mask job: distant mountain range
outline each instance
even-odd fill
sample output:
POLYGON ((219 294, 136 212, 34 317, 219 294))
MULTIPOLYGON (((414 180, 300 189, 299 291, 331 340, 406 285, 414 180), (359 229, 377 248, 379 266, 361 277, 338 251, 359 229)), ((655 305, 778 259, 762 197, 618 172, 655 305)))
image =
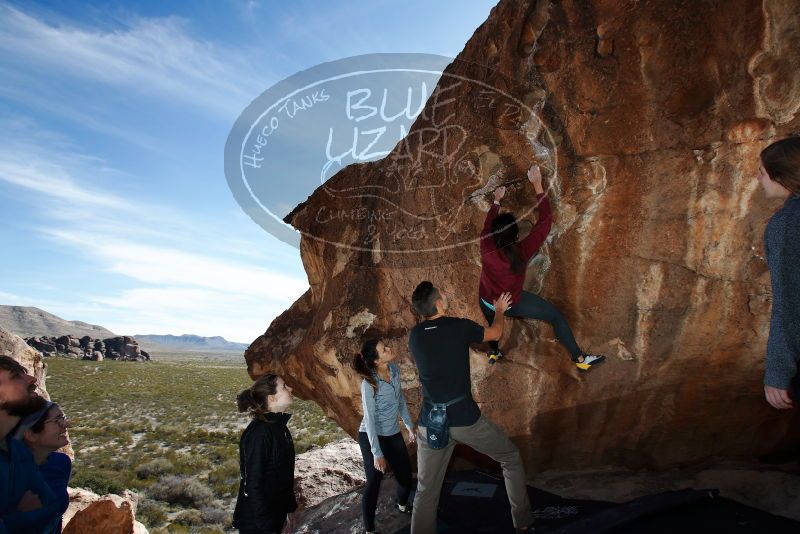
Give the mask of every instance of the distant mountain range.
POLYGON ((79 338, 87 335, 94 339, 103 339, 116 337, 116 334, 105 328, 80 321, 67 321, 57 316, 35 307, 0 305, 0 327, 21 337, 42 336, 58 336, 69 335, 79 338))
POLYGON ((250 344, 231 342, 220 336, 205 337, 185 334, 180 336, 170 335, 135 335, 134 337, 138 342, 144 346, 161 347, 176 350, 207 351, 214 351, 218 350, 227 351, 244 351, 250 344))
MULTIPOLYGON (((89 335, 92 339, 104 339, 116 337, 115 333, 103 327, 79 321, 68 321, 35 307, 0 305, 0 327, 21 337, 43 336, 54 337, 68 335, 78 338, 89 335)), ((218 351, 243 352, 249 344, 230 342, 220 336, 206 337, 194 335, 135 335, 134 338, 148 351, 218 351)))

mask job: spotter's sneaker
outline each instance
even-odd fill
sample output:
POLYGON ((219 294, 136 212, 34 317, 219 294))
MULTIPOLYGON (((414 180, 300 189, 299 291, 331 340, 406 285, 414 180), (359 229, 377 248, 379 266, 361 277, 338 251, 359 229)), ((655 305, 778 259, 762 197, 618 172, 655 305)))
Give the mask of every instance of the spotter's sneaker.
POLYGON ((590 355, 586 354, 588 355, 583 355, 584 358, 583 363, 577 360, 573 360, 577 368, 582 371, 588 371, 592 368, 602 363, 606 360, 605 356, 601 355, 590 355))
POLYGON ((499 360, 500 359, 504 357, 504 354, 499 350, 493 350, 488 353, 488 362, 489 364, 493 364, 499 360))
POLYGON ((411 515, 413 511, 413 507, 411 503, 409 501, 409 503, 404 506, 405 505, 401 505, 398 503, 396 504, 396 508, 400 513, 411 515))

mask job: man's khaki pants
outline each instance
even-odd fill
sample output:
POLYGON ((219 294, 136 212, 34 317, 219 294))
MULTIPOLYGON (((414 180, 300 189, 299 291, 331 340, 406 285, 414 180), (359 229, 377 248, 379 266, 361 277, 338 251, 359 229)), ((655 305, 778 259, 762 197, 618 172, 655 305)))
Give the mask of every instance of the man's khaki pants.
POLYGON ((524 469, 518 449, 499 428, 482 415, 474 425, 463 427, 451 427, 449 444, 444 448, 435 450, 427 446, 427 428, 419 427, 417 435, 418 480, 417 491, 414 501, 411 528, 411 534, 436 534, 436 516, 441 488, 449 461, 456 442, 464 444, 500 463, 502 468, 513 521, 516 528, 524 528, 528 527, 530 505, 527 494, 524 469))

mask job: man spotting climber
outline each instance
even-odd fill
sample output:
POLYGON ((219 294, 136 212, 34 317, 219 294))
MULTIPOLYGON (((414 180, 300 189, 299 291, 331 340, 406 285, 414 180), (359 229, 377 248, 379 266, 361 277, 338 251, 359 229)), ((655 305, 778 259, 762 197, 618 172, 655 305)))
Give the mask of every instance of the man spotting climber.
POLYGON ((418 487, 414 502, 411 529, 412 534, 436 533, 436 512, 445 472, 456 442, 465 444, 499 462, 502 468, 514 526, 523 533, 530 523, 530 508, 525 481, 525 473, 518 449, 498 427, 482 415, 471 394, 469 345, 500 339, 504 325, 504 312, 510 304, 511 294, 502 293, 494 303, 498 315, 491 327, 485 328, 470 320, 447 316, 447 298, 436 289, 430 281, 419 283, 412 296, 413 309, 425 319, 410 331, 409 348, 416 362, 424 397, 418 424, 418 487), (447 428, 439 435, 438 412, 446 413, 447 428), (429 442, 429 437, 437 435, 444 446, 429 442))

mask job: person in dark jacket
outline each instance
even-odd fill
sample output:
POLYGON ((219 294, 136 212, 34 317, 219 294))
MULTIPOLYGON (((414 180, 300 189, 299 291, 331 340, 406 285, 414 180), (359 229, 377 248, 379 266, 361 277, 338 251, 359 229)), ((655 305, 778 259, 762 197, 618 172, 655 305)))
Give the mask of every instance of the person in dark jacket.
POLYGON ((792 137, 773 143, 763 150, 760 155, 761 164, 758 178, 767 198, 783 200, 781 208, 771 217, 767 225, 764 238, 766 255, 770 273, 772 290, 772 308, 766 358, 764 382, 765 396, 770 405, 777 409, 790 409, 800 400, 800 375, 797 370, 800 359, 800 262, 800 169, 800 137, 792 137))
POLYGON ((269 373, 255 381, 252 387, 241 392, 237 398, 239 412, 248 412, 254 417, 243 433, 240 442, 240 485, 232 525, 243 534, 268 534, 281 532, 287 520, 287 516, 297 508, 294 486, 295 451, 291 433, 286 426, 291 414, 284 413, 292 401, 291 389, 282 378, 269 373))
POLYGON ((70 444, 68 433, 69 422, 58 404, 48 401, 43 408, 23 419, 14 431, 14 438, 24 441, 30 450, 44 480, 51 489, 58 503, 57 513, 44 531, 47 534, 59 534, 62 529, 62 516, 69 506, 68 484, 71 474, 71 460, 66 454, 56 451, 70 444))
MULTIPOLYGON (((493 323, 495 311, 491 303, 506 291, 512 294, 511 306, 505 311, 505 316, 542 320, 550 323, 559 342, 567 349, 573 362, 580 371, 587 371, 605 360, 604 356, 585 353, 578 345, 568 323, 560 311, 548 301, 523 289, 526 267, 530 259, 536 255, 549 234, 552 224, 552 214, 549 200, 543 189, 541 171, 537 165, 533 165, 526 174, 536 194, 539 215, 536 225, 524 239, 518 242, 518 228, 516 219, 512 213, 499 214, 500 203, 506 192, 505 186, 495 188, 494 201, 486 217, 480 240, 481 266, 479 289, 479 305, 489 325, 493 323)), ((499 348, 499 340, 490 343, 489 363, 493 363, 503 356, 499 348)))
POLYGON ((11 434, 21 419, 38 410, 45 404, 46 400, 36 394, 37 381, 22 365, 8 355, 0 355, 0 534, 27 533, 42 533, 57 515, 58 504, 49 486, 45 483, 29 449, 25 444, 13 438, 11 434))

